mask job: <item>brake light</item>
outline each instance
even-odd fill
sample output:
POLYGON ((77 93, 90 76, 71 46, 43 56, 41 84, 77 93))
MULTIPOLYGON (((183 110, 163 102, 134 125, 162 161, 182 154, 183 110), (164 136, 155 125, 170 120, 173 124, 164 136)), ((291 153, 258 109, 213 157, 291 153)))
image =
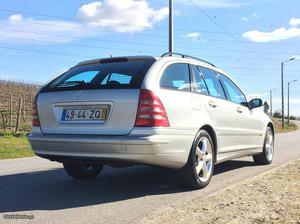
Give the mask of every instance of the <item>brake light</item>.
POLYGON ((117 58, 111 58, 101 59, 100 62, 101 64, 112 63, 113 63, 128 62, 128 58, 119 57, 117 58))
POLYGON ((140 94, 138 106, 137 115, 135 123, 135 127, 170 127, 166 112, 163 105, 158 97, 154 95, 152 91, 144 89, 141 89, 140 94))
POLYGON ((32 126, 40 126, 40 122, 38 114, 37 103, 37 99, 38 95, 36 95, 33 102, 32 115, 32 126))

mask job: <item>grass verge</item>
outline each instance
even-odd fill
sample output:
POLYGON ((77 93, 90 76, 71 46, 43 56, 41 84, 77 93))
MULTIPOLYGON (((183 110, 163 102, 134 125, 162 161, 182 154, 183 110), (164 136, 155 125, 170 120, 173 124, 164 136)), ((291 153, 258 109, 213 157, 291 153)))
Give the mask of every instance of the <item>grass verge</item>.
POLYGON ((25 136, 26 135, 22 133, 20 134, 11 135, 13 134, 5 132, 0 132, 0 159, 9 159, 16 158, 29 157, 34 156, 34 154, 30 147, 30 146, 25 136))
POLYGON ((275 132, 278 133, 285 133, 297 130, 298 128, 298 126, 294 123, 291 121, 290 120, 290 124, 289 126, 287 122, 285 122, 285 127, 283 130, 282 127, 281 120, 275 119, 273 119, 273 121, 275 128, 275 132))

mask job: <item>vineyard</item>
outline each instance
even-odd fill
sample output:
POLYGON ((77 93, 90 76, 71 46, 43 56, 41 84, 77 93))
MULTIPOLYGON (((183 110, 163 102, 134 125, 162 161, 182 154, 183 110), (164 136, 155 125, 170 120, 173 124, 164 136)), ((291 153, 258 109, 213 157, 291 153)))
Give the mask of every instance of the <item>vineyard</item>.
POLYGON ((14 81, 0 80, 0 128, 5 131, 22 132, 26 132, 30 131, 31 127, 32 103, 37 92, 40 86, 36 84, 14 81))

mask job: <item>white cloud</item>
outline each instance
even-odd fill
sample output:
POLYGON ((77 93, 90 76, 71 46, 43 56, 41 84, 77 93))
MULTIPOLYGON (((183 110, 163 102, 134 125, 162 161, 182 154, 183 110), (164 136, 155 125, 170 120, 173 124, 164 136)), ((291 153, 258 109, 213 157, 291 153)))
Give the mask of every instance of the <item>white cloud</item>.
POLYGON ((298 18, 291 18, 289 24, 293 27, 298 27, 296 26, 300 25, 300 19, 298 18))
POLYGON ((182 36, 182 38, 192 39, 190 40, 194 41, 195 41, 195 42, 200 40, 201 38, 201 33, 197 32, 191 32, 193 33, 189 33, 187 34, 182 36))
POLYGON ((24 16, 20 15, 16 14, 18 15, 12 15, 7 19, 13 23, 17 23, 23 21, 23 17, 24 16))
MULTIPOLYGON (((251 5, 253 1, 249 0, 247 1, 229 0, 193 0, 199 7, 204 8, 214 9, 217 8, 239 8, 244 6, 251 5)), ((189 5, 193 5, 191 1, 187 0, 174 0, 174 2, 178 4, 189 5)))
POLYGON ((255 12, 253 14, 252 13, 250 17, 253 18, 257 19, 261 17, 259 13, 255 12))
POLYGON ((4 20, 0 20, 0 41, 10 42, 14 42, 17 40, 22 42, 38 40, 41 41, 54 41, 60 43, 64 43, 72 41, 76 39, 69 36, 75 36, 79 38, 88 36, 92 35, 93 31, 87 28, 83 24, 72 22, 68 22, 57 20, 38 20, 31 18, 25 18, 21 15, 17 14, 18 15, 12 15, 4 20))
POLYGON ((81 21, 90 26, 98 27, 102 27, 111 30, 119 32, 136 32, 151 28, 152 28, 154 24, 164 19, 168 16, 168 8, 166 7, 156 10, 150 7, 146 0, 124 0, 120 1, 112 0, 103 0, 102 2, 98 1, 87 4, 81 6, 78 11, 77 16, 81 21))
POLYGON ((110 0, 102 0, 83 5, 78 10, 77 17, 79 21, 49 20, 43 20, 31 18, 30 17, 26 18, 19 14, 12 15, 5 19, 0 20, 0 42, 29 42, 37 40, 40 43, 52 42, 61 43, 67 43, 82 38, 102 35, 107 34, 107 31, 114 32, 128 32, 130 33, 142 31, 146 29, 151 29, 154 25, 168 16, 168 8, 166 7, 155 10, 151 8, 146 0, 124 0, 120 1, 110 0))
POLYGON ((289 22, 289 24, 293 27, 288 28, 282 27, 269 32, 263 32, 256 30, 249 31, 242 34, 243 37, 250 40, 254 42, 259 42, 263 43, 268 42, 272 42, 285 40, 293 38, 300 38, 300 27, 296 27, 300 24, 300 19, 292 18, 291 18, 289 22))
POLYGON ((259 19, 261 17, 260 14, 259 14, 256 12, 252 13, 249 17, 242 17, 241 20, 245 21, 249 21, 251 19, 259 19))
POLYGON ((296 60, 300 60, 300 55, 294 55, 290 58, 295 58, 296 60))
POLYGON ((288 28, 290 29, 282 28, 278 28, 273 31, 269 32, 263 32, 256 30, 249 31, 242 34, 243 37, 250 40, 254 42, 261 42, 259 43, 268 42, 272 42, 290 39, 293 38, 299 38, 300 36, 300 28, 288 28))

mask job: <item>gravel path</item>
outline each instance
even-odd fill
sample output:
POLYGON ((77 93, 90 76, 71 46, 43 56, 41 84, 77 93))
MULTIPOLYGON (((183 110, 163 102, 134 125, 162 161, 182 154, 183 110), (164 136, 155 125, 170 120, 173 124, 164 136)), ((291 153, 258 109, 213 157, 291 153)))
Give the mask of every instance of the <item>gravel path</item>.
POLYGON ((190 202, 179 204, 165 209, 143 220, 142 223, 168 224, 177 223, 206 223, 210 224, 219 223, 234 223, 238 224, 257 223, 276 223, 280 224, 285 223, 300 223, 300 160, 284 166, 281 166, 273 170, 266 173, 234 185, 217 192, 212 195, 205 197, 200 196, 194 199, 190 202))

